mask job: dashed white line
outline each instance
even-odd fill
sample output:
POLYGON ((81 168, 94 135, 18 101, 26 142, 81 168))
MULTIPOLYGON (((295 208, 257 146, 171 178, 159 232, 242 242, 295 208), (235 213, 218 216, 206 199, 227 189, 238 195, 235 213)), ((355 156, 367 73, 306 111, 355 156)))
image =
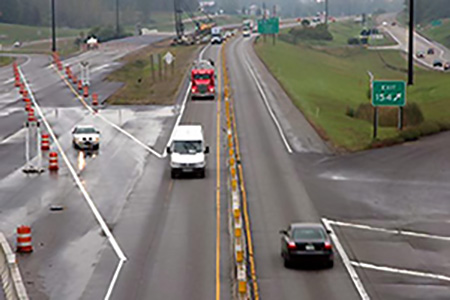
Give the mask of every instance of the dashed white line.
POLYGON ((19 72, 36 110, 47 129, 60 154, 64 161, 76 184, 80 190, 92 212, 119 259, 119 264, 112 281, 109 286, 105 299, 109 299, 109 295, 110 295, 118 276, 118 272, 123 264, 127 259, 126 257, 106 223, 91 197, 82 182, 74 168, 70 162, 53 130, 36 100, 32 91, 29 86, 21 69, 19 67, 19 72))
MULTIPOLYGON (((364 300, 369 300, 370 298, 363 285, 356 271, 351 263, 348 256, 345 251, 336 234, 332 233, 330 236, 341 258, 346 269, 349 274, 352 281, 360 296, 364 300)), ((322 218, 322 222, 327 230, 332 231, 332 224, 327 218, 322 218)))
POLYGON ((445 281, 450 281, 450 277, 446 275, 425 272, 419 271, 410 270, 384 266, 381 266, 373 264, 360 262, 351 261, 350 263, 354 266, 356 267, 374 270, 387 272, 399 274, 404 275, 434 279, 445 281))

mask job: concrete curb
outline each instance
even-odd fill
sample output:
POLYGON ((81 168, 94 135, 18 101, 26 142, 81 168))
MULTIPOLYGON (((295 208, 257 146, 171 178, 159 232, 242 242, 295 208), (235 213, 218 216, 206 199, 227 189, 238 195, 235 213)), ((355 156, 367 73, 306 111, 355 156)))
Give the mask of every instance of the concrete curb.
POLYGON ((29 299, 23 282, 17 262, 15 253, 11 249, 11 248, 2 232, 0 235, 0 275, 4 293, 7 300, 27 300, 29 299))

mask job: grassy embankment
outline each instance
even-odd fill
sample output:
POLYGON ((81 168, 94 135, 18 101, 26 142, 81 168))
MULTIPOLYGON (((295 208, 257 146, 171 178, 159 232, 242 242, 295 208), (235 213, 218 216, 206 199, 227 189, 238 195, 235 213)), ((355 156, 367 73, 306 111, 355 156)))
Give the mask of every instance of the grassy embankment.
MULTIPOLYGON (((369 81, 368 69, 374 74, 376 79, 387 79, 406 80, 406 73, 401 70, 405 68, 406 62, 398 52, 392 51, 377 52, 358 47, 354 48, 346 47, 334 47, 341 41, 346 40, 345 36, 337 37, 332 47, 316 47, 307 42, 299 45, 294 45, 281 41, 275 46, 260 43, 255 46, 256 51, 282 85, 296 105, 322 134, 325 138, 330 140, 335 147, 352 151, 361 150, 370 146, 372 142, 372 123, 368 120, 351 117, 346 114, 349 107, 356 110, 360 104, 371 101, 367 98, 369 81), (392 67, 387 67, 386 62, 392 67), (392 66, 397 67, 395 71, 392 66)), ((414 102, 418 104, 426 121, 419 125, 400 132, 393 127, 381 127, 379 131, 379 138, 388 144, 417 138, 419 136, 450 128, 450 116, 447 112, 450 108, 450 86, 448 85, 449 75, 416 68, 416 84, 408 89, 408 103, 414 102)))
POLYGON ((0 56, 0 67, 1 67, 11 64, 14 60, 13 58, 9 57, 4 57, 0 56))
MULTIPOLYGON (((14 42, 19 41, 25 45, 19 48, 12 48, 12 52, 21 53, 49 53, 51 48, 51 30, 47 27, 40 27, 12 24, 0 23, 0 42, 3 46, 3 48, 7 47, 11 47, 14 42)), ((71 54, 79 50, 77 46, 74 43, 75 37, 78 36, 81 30, 77 29, 57 28, 57 38, 63 38, 63 40, 58 41, 57 46, 61 55, 65 56, 66 55, 71 54)))
POLYGON ((185 77, 188 69, 191 65, 198 46, 181 47, 170 47, 168 41, 149 46, 138 52, 128 56, 123 59, 124 66, 118 70, 109 75, 107 79, 113 81, 123 82, 125 86, 107 100, 109 104, 136 104, 140 105, 149 104, 157 104, 166 105, 174 103, 176 94, 181 82, 185 77), (155 55, 159 53, 163 56, 169 50, 175 57, 175 66, 173 72, 170 65, 166 70, 162 79, 159 79, 159 65, 155 63, 155 81, 152 77, 150 58, 151 53, 155 55))
POLYGON ((421 33, 427 37, 440 43, 448 48, 450 48, 450 19, 445 19, 443 20, 442 21, 442 25, 438 26, 434 26, 428 25, 420 30, 421 33))

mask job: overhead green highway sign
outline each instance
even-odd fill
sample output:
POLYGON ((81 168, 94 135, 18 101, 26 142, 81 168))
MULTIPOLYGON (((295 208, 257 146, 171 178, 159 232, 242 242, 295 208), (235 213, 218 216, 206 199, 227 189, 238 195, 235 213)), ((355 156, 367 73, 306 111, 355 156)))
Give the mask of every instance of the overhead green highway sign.
POLYGON ((403 81, 373 81, 372 90, 372 106, 405 106, 406 102, 406 83, 403 81))
POLYGON ((261 19, 257 21, 258 27, 258 32, 261 34, 278 34, 279 32, 279 18, 269 18, 267 19, 261 19))

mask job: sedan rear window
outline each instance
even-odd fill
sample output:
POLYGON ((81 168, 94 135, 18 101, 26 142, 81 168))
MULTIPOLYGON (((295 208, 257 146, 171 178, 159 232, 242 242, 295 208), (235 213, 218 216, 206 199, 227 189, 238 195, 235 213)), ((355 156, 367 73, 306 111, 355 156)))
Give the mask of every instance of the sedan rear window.
POLYGON ((296 240, 324 240, 325 238, 325 234, 322 229, 318 228, 294 228, 292 234, 293 239, 296 240))

